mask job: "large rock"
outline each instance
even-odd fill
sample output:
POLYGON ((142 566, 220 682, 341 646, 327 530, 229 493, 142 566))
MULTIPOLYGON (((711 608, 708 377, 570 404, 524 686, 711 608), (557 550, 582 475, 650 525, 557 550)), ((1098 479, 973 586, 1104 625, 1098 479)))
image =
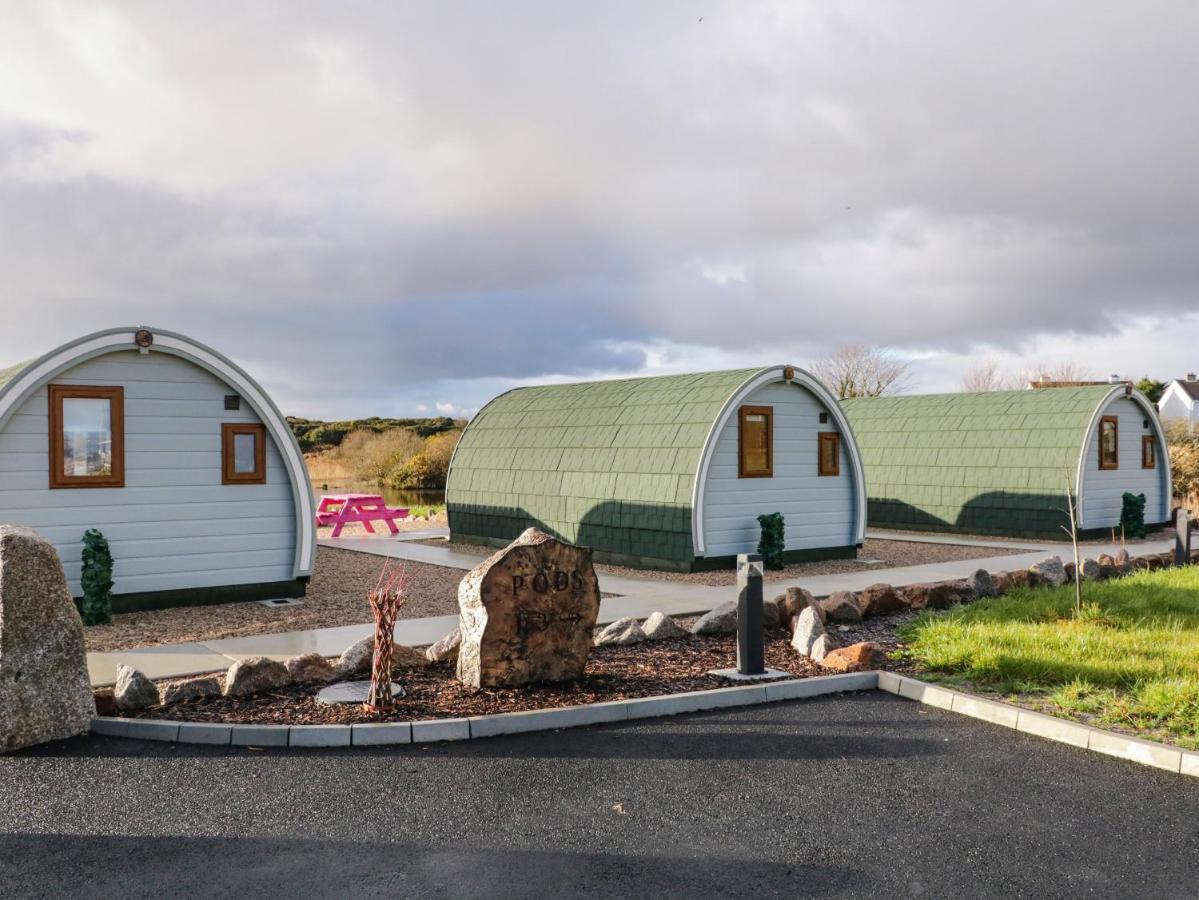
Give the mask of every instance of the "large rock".
POLYGON ((1130 572, 1132 567, 1131 563, 1131 559, 1127 549, 1122 547, 1117 553, 1114 559, 1114 564, 1118 571, 1123 574, 1130 572))
POLYGON ((810 657, 813 646, 817 639, 826 633, 823 625, 814 607, 805 607, 794 620, 794 626, 791 641, 791 645, 798 654, 810 657))
POLYGON ((1044 583, 1055 587, 1063 585, 1067 581, 1067 576, 1063 562, 1059 556, 1053 555, 1045 558, 1029 567, 1029 571, 1034 574, 1044 583))
POLYGON ((690 633, 671 617, 659 611, 655 611, 645 621, 642 626, 643 632, 648 640, 664 640, 689 638, 690 633))
POLYGON ((315 652, 312 652, 290 658, 285 661, 285 666, 292 680, 299 683, 327 682, 332 680, 335 676, 335 669, 324 656, 315 652))
POLYGON ((430 663, 449 662, 456 662, 461 641, 461 633, 460 629, 455 629, 425 649, 426 658, 430 663))
POLYGON ((1083 560, 1081 573, 1083 580, 1090 581, 1095 581, 1100 579, 1103 573, 1101 564, 1095 559, 1089 557, 1083 560))
POLYGON ((604 627, 596 636, 594 640, 594 647, 621 646, 626 646, 646 641, 646 636, 638 620, 632 617, 626 617, 615 621, 604 627))
POLYGON ((991 574, 985 569, 979 568, 967 579, 967 583, 973 591, 977 597, 984 598, 998 596, 999 591, 991 574))
POLYGON ((784 594, 777 597, 776 601, 780 603, 780 626, 790 631, 794 618, 800 614, 804 608, 813 607, 818 609, 819 614, 823 617, 823 609, 810 592, 801 587, 789 587, 784 594))
POLYGON ((889 584, 879 583, 863 589, 858 596, 863 618, 887 614, 906 608, 904 601, 897 591, 889 584))
POLYGON ((470 687, 513 686, 536 682, 561 682, 583 676, 600 602, 598 581, 593 568, 591 550, 565 543, 531 527, 512 543, 470 571, 460 584, 459 595, 461 641, 457 665, 458 680, 470 687))
POLYGON ((810 649, 809 655, 813 661, 821 665, 828 654, 839 647, 837 640, 830 634, 824 633, 817 637, 810 649))
POLYGON ((169 705, 187 701, 205 699, 221 695, 221 686, 218 678, 210 675, 171 682, 165 685, 161 693, 161 700, 164 705, 169 705))
POLYGON ((927 591, 925 595, 925 605, 930 609, 943 610, 960 603, 967 602, 975 598, 976 594, 971 586, 964 581, 938 583, 927 586, 927 591))
POLYGON ((850 672, 867 670, 872 666, 877 648, 873 643, 863 642, 846 647, 833 650, 827 653, 821 663, 823 667, 838 672, 850 672))
POLYGON ((118 667, 116 681, 114 687, 114 698, 118 709, 123 712, 133 712, 159 705, 161 701, 159 689, 143 672, 123 664, 118 667))
POLYGON ((735 634, 737 630, 737 602, 730 601, 709 611, 698 619, 692 626, 691 630, 694 635, 722 635, 735 634))
POLYGON ((368 635, 348 647, 340 656, 335 666, 335 677, 344 678, 369 672, 373 666, 374 643, 374 635, 368 635))
POLYGON ((226 673, 224 692, 225 696, 237 698, 250 696, 267 691, 284 687, 291 683, 291 678, 285 665, 281 662, 262 656, 238 660, 231 665, 226 673))
POLYGON ((905 585, 897 591, 903 601, 905 608, 916 610, 925 609, 929 604, 929 594, 934 585, 923 583, 905 585))
POLYGON ((83 626, 68 589, 59 558, 52 545, 29 528, 0 525, 0 753, 48 741, 70 737, 87 731, 96 710, 87 670, 83 626))
POLYGON ((821 606, 826 614, 826 620, 838 623, 856 623, 862 620, 861 606, 855 593, 847 591, 837 591, 821 602, 821 606))
POLYGON ((767 630, 777 629, 781 627, 782 623, 782 604, 779 597, 763 599, 763 627, 767 630))

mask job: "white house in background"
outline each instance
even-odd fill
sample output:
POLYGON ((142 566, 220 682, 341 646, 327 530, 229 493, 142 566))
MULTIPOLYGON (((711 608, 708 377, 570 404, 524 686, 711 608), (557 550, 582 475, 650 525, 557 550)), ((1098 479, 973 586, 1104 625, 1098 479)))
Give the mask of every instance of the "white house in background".
POLYGON ((285 419, 260 385, 227 357, 181 334, 130 327, 102 331, 70 342, 33 361, 0 371, 0 522, 32 526, 57 547, 73 594, 80 596, 81 538, 86 530, 97 527, 109 541, 114 558, 114 609, 118 611, 187 604, 302 596, 315 559, 313 494, 300 450, 285 419))
POLYGON ((1174 380, 1169 384, 1158 403, 1160 417, 1166 421, 1177 419, 1187 421, 1194 425, 1199 423, 1199 381, 1194 373, 1189 373, 1184 380, 1174 380))

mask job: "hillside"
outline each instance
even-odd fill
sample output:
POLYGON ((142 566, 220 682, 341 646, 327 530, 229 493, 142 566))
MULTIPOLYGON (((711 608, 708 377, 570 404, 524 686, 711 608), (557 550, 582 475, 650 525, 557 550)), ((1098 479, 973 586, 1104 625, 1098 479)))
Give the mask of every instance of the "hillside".
POLYGON ((303 452, 317 452, 340 446, 346 435, 355 431, 366 431, 381 434, 402 429, 424 438, 463 428, 466 420, 457 420, 447 417, 419 418, 389 418, 373 417, 356 420, 324 421, 291 416, 286 416, 287 420, 303 452))

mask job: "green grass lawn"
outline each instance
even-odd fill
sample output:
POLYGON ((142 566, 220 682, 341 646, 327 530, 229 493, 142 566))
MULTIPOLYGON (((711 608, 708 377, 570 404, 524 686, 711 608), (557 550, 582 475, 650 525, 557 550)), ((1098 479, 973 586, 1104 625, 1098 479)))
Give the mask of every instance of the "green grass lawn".
POLYGON ((999 598, 986 599, 943 613, 926 613, 900 632, 909 645, 903 654, 936 680, 1002 693, 1052 712, 1104 726, 1147 733, 1189 748, 1199 747, 1199 564, 1182 568, 1141 573, 1102 583, 1084 583, 1084 609, 1076 616, 1073 585, 1055 589, 1021 589, 999 598))

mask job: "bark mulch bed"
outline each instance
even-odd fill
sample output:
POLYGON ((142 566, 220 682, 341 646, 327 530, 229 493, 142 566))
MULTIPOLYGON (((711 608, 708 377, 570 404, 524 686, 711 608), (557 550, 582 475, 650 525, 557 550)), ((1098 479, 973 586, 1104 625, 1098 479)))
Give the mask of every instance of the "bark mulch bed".
MULTIPOLYGON (((395 710, 387 715, 371 715, 357 705, 319 706, 314 699, 322 684, 296 685, 252 698, 234 699, 219 697, 144 710, 135 717, 206 722, 303 725, 410 721, 562 707, 725 687, 729 684, 707 674, 708 670, 735 666, 735 638, 728 636, 649 642, 629 647, 592 649, 583 679, 573 683, 533 685, 518 688, 470 690, 454 680, 454 666, 444 663, 421 669, 397 670, 395 680, 407 690, 407 696, 397 701, 395 710)), ((789 646, 785 632, 775 630, 767 635, 766 664, 804 678, 828 673, 808 658, 798 656, 789 646)))
MULTIPOLYGON (((765 571, 765 581, 769 583, 813 576, 851 573, 876 570, 880 572, 880 580, 885 581, 884 569, 960 560, 984 559, 1032 552, 1015 544, 1010 548, 997 548, 889 540, 866 539, 857 559, 837 559, 791 564, 780 570, 765 571)), ((595 571, 620 576, 711 586, 732 586, 737 583, 734 569, 688 573, 665 572, 596 563, 595 571)), ((449 544, 442 538, 417 541, 432 546, 452 546, 455 550, 489 556, 498 548, 469 544, 449 544)))

